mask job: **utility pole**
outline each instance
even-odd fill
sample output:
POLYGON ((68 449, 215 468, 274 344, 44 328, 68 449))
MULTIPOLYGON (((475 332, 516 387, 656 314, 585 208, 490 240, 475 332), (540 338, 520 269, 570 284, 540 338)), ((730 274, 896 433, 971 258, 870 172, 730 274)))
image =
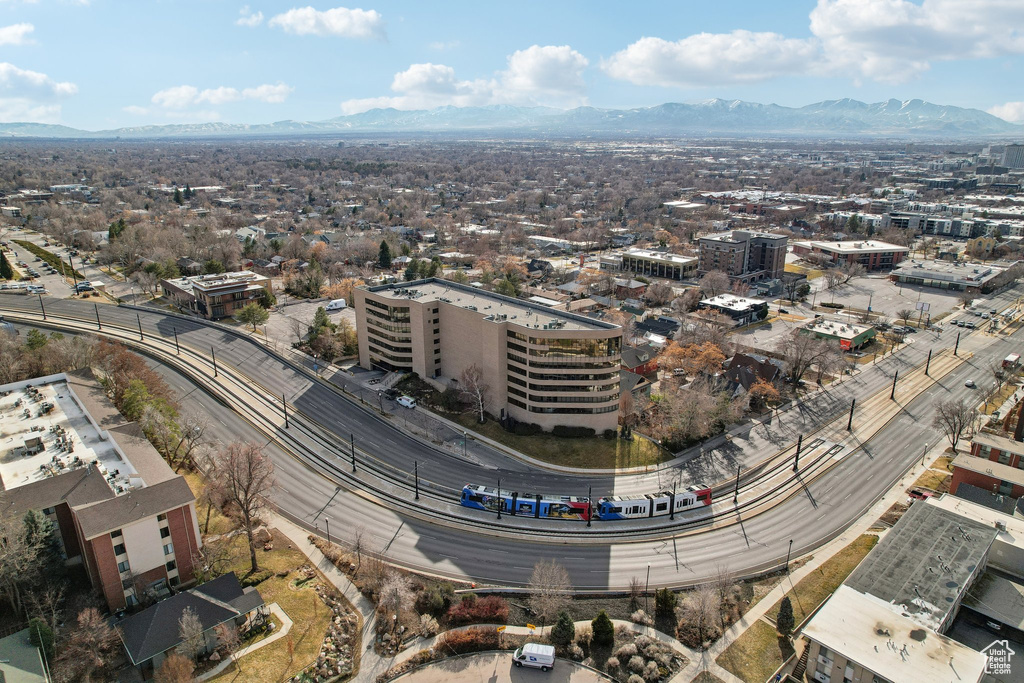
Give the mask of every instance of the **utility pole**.
POLYGON ((174 336, 176 351, 176 355, 180 355, 180 349, 178 341, 178 335, 177 337, 176 327, 172 327, 173 332, 174 336))
POLYGON ((787 552, 786 567, 786 571, 788 574, 789 570, 790 561, 793 539, 789 539, 789 548, 787 552))
POLYGON ((927 358, 925 371, 924 375, 925 374, 927 377, 929 373, 930 363, 932 356, 932 351, 933 350, 929 349, 928 357, 927 358))
POLYGON ((137 319, 140 336, 140 341, 144 340, 144 338, 141 323, 141 319, 140 314, 137 314, 137 319))
POLYGON ((954 349, 953 355, 956 356, 958 351, 958 347, 960 339, 961 333, 959 332, 958 331, 954 349))
POLYGON ((737 472, 735 484, 734 496, 733 503, 737 503, 738 499, 738 491, 740 479, 741 469, 741 465, 737 465, 737 472))
POLYGON ((467 447, 468 435, 468 431, 464 430, 463 447, 464 445, 463 452, 464 458, 467 458, 467 447))
POLYGON ((852 421, 856 400, 854 397, 851 402, 851 406, 850 411, 848 422, 847 431, 852 431, 852 421))
POLYGON ((329 528, 329 517, 325 516, 325 520, 327 535, 327 540, 329 547, 331 544, 331 538, 329 528))
POLYGON ((798 441, 796 449, 794 466, 793 467, 793 471, 798 472, 799 460, 802 444, 802 433, 798 437, 798 441))
POLYGON ((419 500, 419 492, 418 469, 418 462, 414 461, 415 490, 415 500, 419 500))
POLYGON ((587 527, 590 528, 591 526, 592 510, 592 485, 588 487, 588 494, 587 523, 587 527))
POLYGON ((47 318, 44 305, 40 293, 38 296, 43 319, 45 321, 47 318))
POLYGON ((898 370, 896 370, 894 376, 893 384, 892 386, 890 398, 891 400, 895 400, 894 395, 897 380, 898 376, 898 370))
POLYGON ((355 473, 356 471, 356 456, 354 446, 354 433, 350 433, 351 462, 352 468, 352 472, 355 473))
POLYGON ((285 429, 289 428, 289 421, 288 417, 286 399, 286 395, 282 392, 282 408, 285 420, 285 429))
POLYGON ((645 583, 645 589, 644 593, 645 601, 645 611, 649 609, 648 599, 649 589, 650 564, 648 562, 647 569, 647 577, 645 583))
POLYGON ((501 503, 502 505, 500 482, 500 478, 498 478, 497 483, 497 519, 501 521, 501 503))
POLYGON ((674 513, 677 483, 673 481, 673 489, 672 496, 670 504, 670 520, 674 520, 674 513))
POLYGON ((94 306, 96 318, 97 322, 98 330, 102 330, 102 327, 98 310, 98 304, 94 304, 94 306))
POLYGON ((218 377, 218 372, 217 368, 215 352, 214 348, 211 344, 211 352, 213 369, 214 373, 214 377, 218 377))

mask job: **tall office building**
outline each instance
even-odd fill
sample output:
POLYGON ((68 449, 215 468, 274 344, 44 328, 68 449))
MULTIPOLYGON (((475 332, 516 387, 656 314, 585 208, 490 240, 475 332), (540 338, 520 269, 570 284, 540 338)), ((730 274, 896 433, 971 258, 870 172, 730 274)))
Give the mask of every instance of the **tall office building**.
POLYGON ((360 365, 364 368, 415 373, 439 389, 459 387, 464 370, 474 366, 482 372, 488 412, 499 417, 507 415, 521 422, 536 424, 547 431, 557 426, 589 427, 598 432, 616 428, 619 399, 619 374, 622 328, 616 325, 439 279, 433 278, 405 283, 355 289, 353 297, 357 320, 360 365))
POLYGON ((1003 165, 1009 168, 1017 169, 1024 168, 1024 144, 1012 144, 1006 146, 1003 155, 1003 165))
POLYGON ((784 272, 788 236, 743 230, 735 230, 731 232, 705 236, 699 239, 699 258, 698 271, 700 275, 716 270, 725 272, 733 279, 746 283, 781 278, 784 272))

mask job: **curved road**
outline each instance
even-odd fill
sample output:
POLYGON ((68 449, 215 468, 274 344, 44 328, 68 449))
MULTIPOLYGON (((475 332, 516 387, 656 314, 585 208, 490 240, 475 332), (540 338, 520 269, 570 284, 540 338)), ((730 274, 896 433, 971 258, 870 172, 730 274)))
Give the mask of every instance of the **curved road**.
MULTIPOLYGON (((632 577, 644 577, 649 564, 651 584, 679 586, 707 580, 723 565, 739 576, 782 564, 792 538, 795 558, 840 533, 866 510, 921 456, 922 446, 942 438, 930 424, 936 401, 973 395, 964 385, 964 379, 986 380, 989 365, 1021 347, 1020 331, 1008 337, 990 337, 979 332, 964 338, 959 349, 976 354, 907 406, 903 413, 862 446, 795 495, 766 512, 748 519, 737 517, 737 524, 668 540, 610 543, 597 538, 585 546, 496 537, 432 524, 395 512, 341 489, 271 444, 268 448, 276 463, 279 487, 274 499, 282 511, 310 528, 323 530, 329 517, 332 535, 349 541, 360 528, 370 549, 411 568, 457 578, 511 585, 527 583, 535 561, 551 557, 566 566, 577 589, 624 589, 632 577)), ((399 462, 415 459, 428 463, 434 479, 458 487, 463 481, 483 478, 480 466, 431 448, 343 400, 255 344, 228 331, 154 311, 107 307, 100 308, 102 319, 128 324, 140 316, 144 333, 172 338, 176 327, 180 341, 199 349, 214 344, 218 357, 267 386, 284 387, 291 404, 325 424, 338 425, 337 433, 353 432, 360 447, 399 462)), ((506 463, 489 465, 514 487, 566 491, 588 484, 612 486, 611 477, 574 477, 533 470, 508 457, 506 463)), ((223 440, 252 437, 252 428, 233 411, 204 395, 198 399, 211 416, 213 431, 223 440)), ((951 331, 942 340, 924 331, 906 353, 884 361, 895 369, 922 358, 930 343, 935 350, 952 346, 951 331)), ((47 313, 87 317, 92 308, 83 302, 46 300, 47 313)), ((877 390, 889 381, 881 370, 844 383, 847 390, 877 390)), ((164 368, 171 384, 192 401, 200 390, 184 377, 164 368)), ((6 296, 0 302, 2 308, 38 312, 38 301, 21 299, 13 306, 6 296)), ((1005 293, 997 299, 1010 304, 1014 296, 1005 293)), ((588 533, 581 522, 578 534, 588 533)))

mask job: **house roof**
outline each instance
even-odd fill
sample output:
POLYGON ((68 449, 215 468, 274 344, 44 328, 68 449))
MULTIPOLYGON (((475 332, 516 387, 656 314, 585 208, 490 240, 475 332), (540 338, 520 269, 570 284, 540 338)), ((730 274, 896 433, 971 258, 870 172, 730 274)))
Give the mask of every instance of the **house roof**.
POLYGON ((80 507, 75 506, 77 516, 83 537, 87 540, 137 521, 187 504, 195 500, 186 480, 179 476, 172 479, 150 486, 134 490, 109 499, 80 507))
POLYGON ((125 648, 134 664, 138 665, 180 644, 179 621, 187 608, 194 610, 205 631, 234 618, 245 614, 262 605, 263 601, 256 590, 243 591, 235 574, 231 572, 187 591, 179 593, 121 621, 119 631, 125 648))
POLYGON ((960 483, 954 495, 968 501, 1009 515, 1013 515, 1020 499, 996 493, 980 487, 965 483, 960 483))
POLYGON ((646 344, 635 346, 626 344, 621 347, 621 365, 627 368, 632 369, 648 363, 655 356, 657 352, 652 345, 646 344))

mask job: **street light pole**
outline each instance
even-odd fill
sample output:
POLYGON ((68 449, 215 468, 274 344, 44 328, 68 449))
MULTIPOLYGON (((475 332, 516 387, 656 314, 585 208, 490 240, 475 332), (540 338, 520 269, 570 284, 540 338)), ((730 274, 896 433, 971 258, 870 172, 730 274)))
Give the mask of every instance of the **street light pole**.
POLYGON ((285 420, 285 429, 289 428, 289 421, 288 417, 286 399, 286 395, 282 392, 282 408, 285 420))
POLYGON ((329 528, 329 517, 325 517, 326 528, 327 534, 327 540, 329 547, 331 544, 331 538, 329 528))
POLYGON ((98 310, 98 304, 94 304, 94 306, 96 318, 97 322, 98 330, 102 330, 102 327, 98 310))
POLYGON ((352 468, 352 472, 355 473, 356 471, 356 456, 354 446, 354 433, 350 433, 351 460, 352 468))
POLYGON ((419 500, 419 492, 418 469, 418 462, 414 460, 415 486, 415 500, 419 500))
POLYGON ((41 311, 44 322, 47 318, 44 305, 41 296, 41 294, 38 295, 41 311))
POLYGON ((788 574, 789 570, 790 561, 793 539, 789 539, 789 548, 787 552, 786 567, 786 571, 788 574))
POLYGON ((798 441, 796 449, 794 466, 793 467, 793 471, 798 472, 799 460, 802 444, 802 433, 798 437, 798 441))
POLYGON ((852 419, 854 414, 854 410, 856 402, 855 397, 851 401, 851 405, 849 417, 848 422, 847 431, 852 431, 852 419))
POLYGON ((958 332, 954 348, 953 355, 956 356, 958 351, 958 347, 960 339, 961 334, 962 333, 958 332))
POLYGON ((144 338, 141 323, 141 319, 140 314, 137 314, 137 319, 140 336, 140 341, 144 340, 144 338))
POLYGON ((733 504, 737 503, 738 499, 738 491, 740 479, 741 469, 741 465, 737 465, 737 472, 735 486, 733 504))
POLYGON ((180 355, 180 349, 177 336, 176 327, 172 327, 173 332, 175 341, 176 353, 176 355, 180 355))
POLYGON ((895 400, 894 395, 895 390, 898 377, 898 370, 894 372, 894 377, 890 398, 891 400, 895 400))
POLYGON ((501 506, 502 502, 501 495, 500 478, 498 478, 497 483, 497 519, 501 521, 501 506))
POLYGON ((590 528, 591 527, 592 509, 592 485, 588 487, 588 499, 587 516, 587 527, 590 528))
POLYGON ((464 430, 464 437, 463 442, 464 450, 463 448, 464 454, 464 458, 467 458, 467 447, 468 435, 468 431, 464 430))
POLYGON ((650 569, 650 565, 648 562, 647 569, 647 575, 645 583, 645 589, 644 593, 645 601, 645 610, 648 610, 649 606, 648 604, 649 584, 650 569))
POLYGON ((930 363, 932 356, 932 351, 930 348, 929 350, 927 359, 926 363, 925 374, 927 377, 929 373, 930 363))
POLYGON ((211 352, 213 369, 214 373, 214 377, 218 377, 218 373, 216 361, 215 350, 211 344, 211 352))

